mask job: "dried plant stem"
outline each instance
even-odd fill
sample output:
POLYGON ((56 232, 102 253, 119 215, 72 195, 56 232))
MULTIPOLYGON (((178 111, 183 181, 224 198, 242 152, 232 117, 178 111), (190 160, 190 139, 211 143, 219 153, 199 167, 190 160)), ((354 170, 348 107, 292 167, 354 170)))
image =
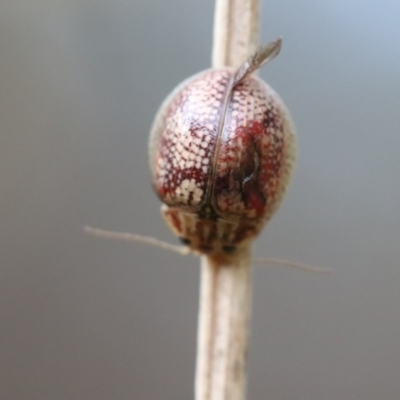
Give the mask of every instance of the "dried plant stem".
POLYGON ((246 381, 246 360, 251 293, 250 273, 251 275, 250 248, 246 248, 243 252, 229 262, 208 257, 201 257, 201 282, 197 357, 196 384, 196 400, 241 400, 245 399, 246 381))
POLYGON ((236 68, 253 53, 254 53, 259 44, 259 0, 216 0, 214 24, 214 29, 212 59, 212 64, 213 68, 218 68, 228 66, 236 68))
MULTIPOLYGON (((246 361, 251 294, 251 250, 250 245, 235 257, 228 260, 215 259, 211 257, 203 256, 201 262, 200 302, 199 313, 197 359, 195 389, 195 400, 245 400, 247 367, 246 361)), ((226 66, 236 68, 258 47, 258 0, 216 0, 212 64, 214 68, 226 66)))

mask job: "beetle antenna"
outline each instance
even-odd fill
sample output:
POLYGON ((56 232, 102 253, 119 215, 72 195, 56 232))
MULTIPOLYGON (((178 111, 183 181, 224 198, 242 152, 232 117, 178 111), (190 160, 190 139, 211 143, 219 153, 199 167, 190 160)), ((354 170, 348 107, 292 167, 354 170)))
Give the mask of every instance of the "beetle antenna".
POLYGON ((118 240, 139 242, 161 248, 178 253, 182 255, 186 255, 191 253, 190 249, 186 247, 182 246, 178 246, 165 242, 159 240, 154 238, 140 235, 124 232, 117 232, 105 230, 94 228, 87 226, 83 227, 84 232, 95 236, 109 239, 118 240))
MULTIPOLYGON (((91 235, 108 239, 143 243, 174 252, 183 255, 193 254, 194 256, 198 255, 187 247, 174 245, 154 238, 125 232, 118 232, 99 229, 87 226, 83 227, 84 232, 91 235)), ((297 263, 281 259, 267 258, 252 258, 251 261, 255 263, 272 264, 280 266, 285 266, 293 268, 300 269, 310 272, 326 274, 332 272, 328 269, 315 267, 305 264, 297 263)))
POLYGON ((288 261, 286 260, 270 258, 252 258, 252 262, 258 263, 271 264, 272 264, 280 266, 285 266, 293 268, 300 269, 305 271, 317 273, 326 274, 330 273, 332 271, 329 269, 316 267, 305 264, 288 261))

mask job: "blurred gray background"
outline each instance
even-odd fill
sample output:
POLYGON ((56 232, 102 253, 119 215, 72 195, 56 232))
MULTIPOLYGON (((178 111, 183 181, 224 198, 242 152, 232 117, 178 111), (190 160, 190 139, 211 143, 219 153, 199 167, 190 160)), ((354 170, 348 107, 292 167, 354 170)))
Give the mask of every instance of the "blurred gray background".
MULTIPOLYGON (((83 235, 82 225, 140 233, 177 243, 158 213, 160 205, 151 188, 147 162, 147 138, 152 119, 161 101, 177 83, 210 64, 214 1, 57 0, 47 1, 17 0, 0 3, 0 398, 7 400, 192 399, 198 298, 198 260, 142 245, 110 241, 83 235)), ((260 73, 284 98, 296 123, 299 139, 299 161, 294 181, 284 204, 254 246, 257 256, 281 257, 333 269, 332 275, 322 276, 275 266, 254 266, 254 303, 250 352, 249 399, 344 400, 356 399, 400 399, 400 46, 399 1, 308 1, 283 0, 261 2, 261 36, 264 43, 282 34, 285 42, 280 56, 260 73)))

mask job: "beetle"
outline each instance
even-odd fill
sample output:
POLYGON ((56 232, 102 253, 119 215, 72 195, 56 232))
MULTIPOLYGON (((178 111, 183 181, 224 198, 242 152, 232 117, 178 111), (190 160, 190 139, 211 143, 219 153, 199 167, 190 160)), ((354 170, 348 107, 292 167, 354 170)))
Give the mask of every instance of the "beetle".
POLYGON ((280 205, 291 178, 296 159, 296 144, 295 129, 287 108, 276 92, 265 82, 252 73, 277 55, 281 47, 281 37, 273 42, 261 47, 236 70, 230 68, 210 69, 200 72, 181 83, 165 100, 157 113, 151 129, 149 141, 149 159, 153 185, 156 193, 163 203, 161 212, 169 227, 192 252, 203 254, 234 254, 255 239, 280 205))

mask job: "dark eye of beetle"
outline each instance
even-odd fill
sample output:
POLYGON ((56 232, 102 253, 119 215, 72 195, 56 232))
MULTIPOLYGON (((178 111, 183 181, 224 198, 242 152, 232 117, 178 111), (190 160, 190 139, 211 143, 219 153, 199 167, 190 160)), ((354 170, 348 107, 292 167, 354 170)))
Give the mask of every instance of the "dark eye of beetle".
POLYGON ((189 239, 182 237, 181 237, 178 239, 182 242, 181 243, 187 246, 191 244, 191 241, 189 239))
POLYGON ((226 253, 233 253, 236 249, 236 247, 232 245, 224 245, 223 247, 222 245, 222 250, 226 253))

